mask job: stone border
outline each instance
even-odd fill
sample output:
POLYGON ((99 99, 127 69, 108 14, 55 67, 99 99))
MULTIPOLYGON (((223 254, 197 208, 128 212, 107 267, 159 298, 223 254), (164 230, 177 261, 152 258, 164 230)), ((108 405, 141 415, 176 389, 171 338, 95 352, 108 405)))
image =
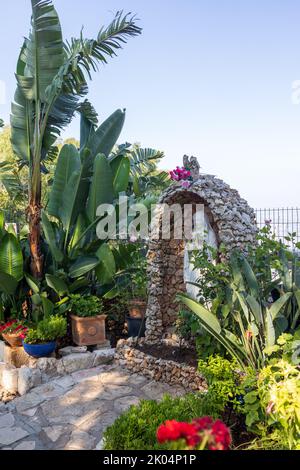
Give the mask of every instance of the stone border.
MULTIPOLYGON (((21 367, 17 367, 6 360, 6 362, 0 362, 0 385, 7 393, 23 395, 33 388, 41 384, 47 383, 53 378, 67 375, 80 370, 92 368, 112 362, 115 355, 115 349, 110 348, 94 350, 93 352, 79 352, 67 354, 60 359, 56 359, 55 357, 51 357, 36 359, 30 357, 24 352, 23 348, 11 348, 0 341, 0 360, 3 360, 3 352, 7 359, 8 354, 7 347, 12 355, 15 349, 23 350, 23 355, 26 355, 26 365, 22 365, 21 367)), ((19 355, 22 351, 18 351, 19 355)))
MULTIPOLYGON (((205 380, 198 372, 196 368, 194 367, 178 363, 170 360, 158 359, 135 348, 136 342, 136 338, 130 338, 127 340, 119 340, 116 348, 115 361, 121 366, 126 368, 133 373, 138 373, 143 375, 156 381, 163 381, 170 385, 180 385, 186 390, 191 392, 200 391, 205 391, 207 387, 205 380)), ((145 343, 145 339, 141 339, 137 341, 140 346, 145 343)), ((166 344, 163 340, 157 346, 162 348, 166 344)))
MULTIPOLYGON (((187 190, 178 184, 174 184, 164 191, 158 202, 170 205, 175 204, 196 203, 203 204, 211 224, 216 234, 218 242, 225 247, 225 255, 220 254, 220 258, 226 259, 235 248, 245 252, 247 245, 252 245, 256 243, 257 229, 254 210, 248 205, 247 201, 241 198, 238 192, 221 180, 212 175, 200 174, 187 190)), ((148 260, 148 274, 149 280, 148 291, 149 295, 146 316, 146 338, 149 343, 158 341, 166 336, 168 328, 173 326, 176 319, 179 306, 176 300, 176 294, 185 289, 183 269, 184 247, 182 240, 160 240, 151 240, 149 245, 148 260)), ((161 222, 163 208, 159 216, 161 222)))

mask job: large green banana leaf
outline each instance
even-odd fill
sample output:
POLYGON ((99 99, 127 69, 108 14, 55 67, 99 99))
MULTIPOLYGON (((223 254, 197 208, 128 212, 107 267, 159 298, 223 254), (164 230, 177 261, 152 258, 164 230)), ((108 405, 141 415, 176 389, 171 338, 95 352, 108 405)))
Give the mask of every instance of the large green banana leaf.
POLYGON ((57 245, 56 236, 55 238, 55 233, 52 222, 49 220, 45 212, 43 210, 42 212, 42 222, 43 230, 45 237, 50 249, 52 255, 55 261, 59 263, 62 262, 64 256, 62 251, 61 250, 57 245))
POLYGON ((64 145, 61 150, 58 159, 55 172, 53 183, 50 194, 47 209, 48 213, 53 216, 59 219, 61 209, 64 203, 64 193, 69 183, 70 178, 74 172, 79 172, 81 168, 81 164, 79 152, 74 145, 64 145))
POLYGON ((22 250, 20 244, 15 235, 8 233, 2 238, 0 245, 0 272, 8 274, 14 278, 18 281, 22 280, 23 274, 23 259, 22 250))
POLYGON ((103 122, 95 132, 91 138, 89 144, 89 148, 93 156, 101 153, 108 157, 116 143, 120 135, 124 125, 126 113, 125 110, 118 109, 110 117, 103 122))
POLYGON ((70 267, 69 273, 71 278, 78 278, 88 273, 94 269, 99 263, 99 259, 95 257, 82 256, 77 259, 75 263, 70 267))
POLYGON ((46 279, 47 285, 51 288, 60 296, 62 296, 68 293, 68 287, 64 280, 56 276, 48 274, 45 275, 46 279))
POLYGON ((14 295, 16 290, 18 286, 18 282, 15 278, 8 274, 1 272, 0 273, 0 291, 3 292, 8 295, 14 295))
POLYGON ((110 163, 113 175, 113 185, 115 194, 118 194, 127 190, 129 181, 130 169, 130 162, 128 157, 123 156, 119 156, 110 163))
POLYGON ((113 253, 108 245, 104 242, 98 250, 96 254, 101 263, 96 267, 95 271, 99 282, 103 285, 110 283, 113 279, 116 272, 116 265, 113 253))
POLYGON ((98 206, 105 203, 109 204, 113 202, 114 195, 113 180, 113 176, 111 168, 109 163, 107 159, 104 154, 100 154, 95 157, 93 175, 89 195, 87 207, 87 214, 91 223, 95 220, 98 206))

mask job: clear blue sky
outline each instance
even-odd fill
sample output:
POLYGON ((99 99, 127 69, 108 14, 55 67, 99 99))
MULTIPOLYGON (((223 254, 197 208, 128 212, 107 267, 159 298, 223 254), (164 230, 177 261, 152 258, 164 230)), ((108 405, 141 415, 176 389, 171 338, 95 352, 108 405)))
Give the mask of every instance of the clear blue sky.
MULTIPOLYGON (((300 78, 300 0, 83 0, 54 0, 60 15, 65 38, 78 35, 82 25, 87 36, 95 36, 101 24, 110 22, 114 11, 121 9, 137 13, 144 31, 142 36, 131 40, 124 50, 95 76, 90 88, 90 98, 103 120, 118 107, 127 107, 127 119, 121 139, 164 150, 167 155, 163 167, 171 168, 181 163, 183 153, 197 155, 204 172, 217 175, 234 187, 255 207, 299 206, 300 128, 300 106, 292 103, 292 83, 300 78)), ((29 27, 30 0, 1 1, 1 27, 0 31, 1 59, 0 79, 6 83, 6 104, 0 106, 0 117, 8 120, 10 104, 14 90, 14 73, 16 60, 23 36, 27 35, 29 27)), ((78 122, 74 122, 66 132, 67 136, 78 136, 78 122)))

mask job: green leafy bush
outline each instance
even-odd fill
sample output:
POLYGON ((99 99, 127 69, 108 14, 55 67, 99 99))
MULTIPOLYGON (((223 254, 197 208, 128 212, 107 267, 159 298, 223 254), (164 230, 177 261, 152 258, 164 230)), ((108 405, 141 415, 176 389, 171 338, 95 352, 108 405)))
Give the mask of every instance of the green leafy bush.
POLYGON ((201 359, 198 362, 198 370, 204 377, 208 385, 208 390, 206 399, 212 403, 213 405, 220 413, 229 405, 238 411, 240 411, 244 389, 242 384, 243 382, 243 376, 238 370, 238 363, 233 360, 228 360, 219 355, 212 355, 205 361, 201 359))
POLYGON ((300 449, 300 372, 298 368, 287 361, 282 359, 261 369, 256 378, 248 379, 244 385, 248 385, 248 393, 246 393, 244 398, 245 402, 244 411, 246 415, 246 425, 260 436, 257 445, 273 441, 274 445, 279 445, 283 448, 296 449, 300 449))
POLYGON ((49 342, 54 341, 66 335, 67 331, 67 321, 65 318, 57 316, 52 316, 39 322, 35 329, 29 329, 24 340, 25 343, 30 344, 40 344, 49 342))
POLYGON ((159 403, 152 400, 144 400, 137 406, 133 406, 116 420, 104 433, 105 447, 106 450, 142 450, 161 449, 168 448, 157 443, 156 434, 157 428, 167 420, 172 419, 189 422, 196 417, 208 415, 218 419, 220 416, 211 403, 206 400, 206 394, 189 394, 182 397, 174 398, 167 396, 159 403))
POLYGON ((69 309, 72 313, 80 317, 89 317, 93 316, 100 315, 103 310, 103 304, 102 300, 98 297, 90 295, 84 296, 78 294, 70 296, 69 309))

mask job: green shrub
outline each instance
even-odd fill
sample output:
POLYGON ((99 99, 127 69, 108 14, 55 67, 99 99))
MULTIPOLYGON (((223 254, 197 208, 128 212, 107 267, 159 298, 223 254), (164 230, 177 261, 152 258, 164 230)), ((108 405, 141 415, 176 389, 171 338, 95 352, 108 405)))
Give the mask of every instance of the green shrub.
POLYGON ((95 296, 90 295, 84 296, 78 294, 70 296, 69 309, 74 315, 81 317, 88 317, 93 316, 100 315, 103 310, 103 303, 101 299, 95 296))
POLYGON ((66 335, 67 331, 67 321, 65 318, 57 316, 52 316, 39 322, 35 329, 29 329, 24 340, 25 343, 30 344, 40 344, 49 342, 54 341, 66 335))
POLYGON ((213 404, 206 400, 206 394, 189 394, 182 397, 174 398, 167 396, 159 403, 153 400, 144 400, 137 406, 133 406, 116 420, 104 433, 105 445, 105 450, 141 450, 162 449, 167 448, 157 443, 156 436, 156 432, 158 427, 167 420, 174 419, 180 421, 185 421, 190 422, 193 418, 209 415, 215 418, 220 417, 213 404))
POLYGON ((208 385, 207 400, 209 400, 219 412, 222 412, 227 405, 231 405, 234 409, 239 411, 241 406, 244 389, 242 384, 243 380, 243 376, 238 372, 238 363, 235 361, 226 359, 218 355, 212 355, 205 361, 201 359, 198 362, 198 370, 204 377, 208 385))
POLYGON ((261 443, 268 441, 272 441, 280 443, 281 448, 300 449, 300 372, 298 368, 285 360, 280 360, 261 369, 255 381, 252 378, 252 386, 249 391, 245 395, 245 402, 244 411, 246 415, 246 423, 250 430, 255 431, 261 438, 261 443))

